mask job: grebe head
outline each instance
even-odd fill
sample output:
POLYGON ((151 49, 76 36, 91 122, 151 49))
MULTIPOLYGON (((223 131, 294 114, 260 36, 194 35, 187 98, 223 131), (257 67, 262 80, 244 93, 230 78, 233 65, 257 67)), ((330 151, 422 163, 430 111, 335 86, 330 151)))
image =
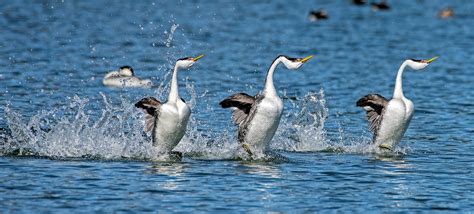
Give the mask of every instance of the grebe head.
POLYGON ((432 62, 438 58, 437 56, 427 60, 421 60, 411 59, 407 60, 407 65, 411 68, 415 70, 419 70, 423 69, 429 65, 432 62))
POLYGON ((186 68, 186 69, 191 67, 195 62, 204 56, 203 54, 196 57, 188 57, 182 58, 177 60, 176 64, 177 66, 182 68, 186 68))
POLYGON ((132 67, 128 66, 122 66, 121 68, 120 66, 119 73, 119 74, 125 76, 130 76, 128 77, 134 76, 134 71, 132 67))
POLYGON ((281 62, 285 65, 287 69, 294 70, 299 68, 306 62, 313 57, 313 55, 307 56, 309 57, 301 58, 292 58, 287 56, 281 55, 280 58, 281 58, 281 62))

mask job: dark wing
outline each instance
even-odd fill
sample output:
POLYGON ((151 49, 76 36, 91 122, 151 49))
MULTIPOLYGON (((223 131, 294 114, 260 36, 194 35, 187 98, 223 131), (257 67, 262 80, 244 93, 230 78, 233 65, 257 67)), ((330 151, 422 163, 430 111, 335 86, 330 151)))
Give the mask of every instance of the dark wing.
POLYGON ((245 93, 238 93, 230 96, 226 98, 219 103, 220 104, 222 108, 227 108, 232 107, 234 108, 232 116, 232 120, 233 119, 235 124, 236 124, 240 127, 247 117, 253 105, 255 104, 256 98, 245 93))
POLYGON ((162 104, 160 101, 153 97, 142 98, 139 102, 135 103, 135 107, 143 109, 146 115, 145 116, 145 131, 151 131, 154 126, 155 122, 155 117, 159 112, 159 108, 160 108, 162 104))
POLYGON ((359 99, 356 104, 357 106, 362 107, 366 110, 367 114, 366 115, 366 119, 369 121, 370 129, 374 134, 374 139, 377 134, 378 130, 379 130, 383 115, 383 114, 388 103, 388 100, 386 99, 382 96, 378 94, 369 94, 359 99))

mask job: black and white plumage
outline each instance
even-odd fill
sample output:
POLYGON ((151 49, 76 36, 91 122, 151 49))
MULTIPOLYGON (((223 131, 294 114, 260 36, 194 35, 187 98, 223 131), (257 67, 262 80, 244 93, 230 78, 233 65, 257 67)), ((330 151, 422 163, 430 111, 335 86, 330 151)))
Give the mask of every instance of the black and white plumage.
POLYGON ((390 10, 390 7, 386 1, 382 1, 377 3, 375 2, 371 3, 371 7, 373 11, 383 10, 387 11, 385 10, 390 10))
POLYGON ((369 128, 372 133, 373 131, 373 140, 375 140, 377 136, 385 109, 389 101, 382 96, 378 94, 369 94, 365 96, 359 99, 356 104, 359 107, 363 107, 365 111, 366 109, 367 115, 366 113, 366 118, 369 122, 369 128))
POLYGON ((312 57, 311 56, 304 58, 291 58, 286 56, 280 55, 273 62, 268 71, 263 91, 255 96, 251 96, 244 93, 239 93, 231 95, 220 102, 221 107, 226 108, 233 108, 233 113, 232 117, 234 122, 238 127, 238 139, 242 146, 250 156, 257 158, 264 154, 264 152, 269 148, 269 143, 277 130, 283 109, 283 103, 278 96, 273 83, 273 74, 278 64, 282 63, 289 69, 298 69, 304 63, 312 57))
POLYGON ((233 107, 233 111, 232 118, 236 124, 236 125, 240 126, 244 121, 247 117, 249 115, 250 111, 256 102, 256 98, 245 93, 238 93, 228 97, 222 101, 221 100, 220 104, 222 108, 226 108, 233 107))
POLYGON ((240 143, 245 143, 245 138, 250 122, 254 117, 257 109, 258 103, 265 97, 261 95, 251 96, 245 93, 238 93, 228 97, 220 102, 221 108, 229 108, 229 107, 233 108, 232 118, 234 122, 238 127, 238 139, 240 143))
POLYGON ((370 94, 363 97, 357 101, 356 105, 365 109, 367 113, 365 118, 368 120, 370 129, 373 133, 373 142, 381 148, 391 150, 398 144, 406 131, 413 115, 414 109, 413 102, 404 96, 402 86, 402 75, 406 65, 415 70, 420 70, 426 67, 430 63, 438 57, 433 58, 428 60, 419 60, 409 59, 404 61, 400 67, 397 74, 395 86, 392 99, 388 100, 378 94, 370 94))
POLYGON ((159 110, 162 104, 160 101, 153 97, 142 98, 139 102, 135 103, 135 107, 143 109, 146 114, 145 115, 145 131, 151 131, 154 127, 155 123, 159 118, 159 110))
POLYGON ((310 11, 310 12, 308 16, 309 20, 313 22, 320 20, 324 20, 329 18, 327 12, 325 10, 319 9, 321 10, 314 10, 310 11))
POLYGON ((195 58, 189 57, 177 60, 175 67, 174 67, 170 90, 167 102, 163 103, 155 98, 151 97, 144 98, 135 104, 136 107, 144 110, 145 114, 145 131, 152 131, 153 146, 158 147, 160 152, 171 153, 175 146, 179 143, 183 136, 184 136, 191 112, 190 108, 179 95, 178 90, 177 73, 180 68, 189 68, 199 59, 204 55, 202 55, 195 58))
POLYGON ((116 71, 112 71, 106 74, 104 78, 103 79, 103 84, 107 86, 118 87, 148 87, 152 86, 152 84, 151 80, 147 79, 141 79, 135 76, 134 69, 130 66, 122 66, 116 71))

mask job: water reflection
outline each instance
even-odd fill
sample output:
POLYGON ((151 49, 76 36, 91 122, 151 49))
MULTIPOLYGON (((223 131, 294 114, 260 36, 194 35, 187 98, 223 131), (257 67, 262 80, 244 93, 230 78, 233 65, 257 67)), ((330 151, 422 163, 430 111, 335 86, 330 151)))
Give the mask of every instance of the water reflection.
POLYGON ((187 168, 188 168, 187 164, 179 162, 166 162, 162 163, 153 163, 150 167, 146 169, 146 173, 164 176, 167 178, 157 180, 153 182, 153 186, 157 189, 174 190, 178 190, 181 185, 182 178, 185 174, 187 168))
POLYGON ((387 162, 392 163, 383 168, 381 170, 382 173, 388 175, 397 175, 410 173, 410 169, 412 168, 412 165, 406 161, 405 160, 397 159, 387 159, 389 158, 381 160, 387 162))
POLYGON ((256 163, 248 162, 243 164, 241 170, 243 173, 250 174, 258 175, 270 178, 281 178, 281 171, 279 167, 279 165, 273 165, 262 163, 256 163))
POLYGON ((146 169, 146 173, 162 175, 170 176, 175 177, 180 177, 184 175, 185 171, 185 169, 189 167, 186 163, 178 162, 161 162, 159 163, 152 163, 152 165, 146 169))
POLYGON ((375 161, 379 163, 380 168, 375 172, 380 176, 379 180, 383 186, 383 196, 390 201, 392 207, 402 207, 406 201, 407 198, 411 198, 415 194, 412 190, 410 175, 413 174, 413 165, 409 162, 404 159, 399 155, 391 155, 389 156, 379 156, 375 157, 375 161))
MULTIPOLYGON (((321 212, 379 210, 383 212, 414 212, 422 209, 458 207, 468 212, 472 209, 472 122, 472 88, 474 63, 464 63, 472 60, 472 11, 474 1, 462 1, 462 6, 451 5, 456 12, 455 19, 441 20, 435 17, 440 1, 398 1, 389 13, 371 13, 369 6, 352 8, 348 1, 321 1, 333 15, 329 21, 315 25, 305 21, 308 9, 315 3, 301 1, 285 9, 286 1, 278 0, 252 4, 248 1, 197 1, 189 4, 172 1, 140 2, 133 4, 112 4, 106 1, 55 1, 45 4, 25 4, 20 1, 2 1, 0 48, 0 128, 9 130, 14 126, 34 140, 23 146, 50 158, 78 158, 92 164, 100 181, 72 179, 70 171, 91 171, 72 167, 73 161, 45 161, 39 158, 1 157, 0 190, 0 206, 20 212, 34 209, 39 212, 56 212, 80 208, 83 212, 141 210, 224 212, 260 212, 264 211, 299 212, 317 210, 321 212), (261 90, 262 77, 270 60, 280 53, 289 55, 316 54, 318 59, 304 66, 305 72, 287 72, 282 69, 277 75, 279 93, 287 91, 284 114, 272 147, 280 153, 291 151, 290 161, 266 161, 243 163, 235 160, 236 132, 228 113, 216 104, 229 93, 244 91, 255 93, 261 90), (195 86, 196 92, 182 91, 185 100, 195 104, 186 139, 179 145, 186 158, 184 163, 166 163, 136 162, 156 157, 148 135, 143 134, 143 115, 132 105, 143 96, 157 96, 165 99, 161 89, 168 90, 170 70, 177 58, 201 52, 210 55, 205 64, 179 76, 182 80, 189 76, 190 85, 195 86), (398 63, 408 57, 421 57, 431 53, 446 57, 428 73, 408 75, 407 95, 415 101, 416 113, 401 145, 414 147, 404 156, 375 156, 368 145, 371 140, 363 114, 354 104, 359 95, 379 91, 389 97, 398 63), (103 87, 100 78, 108 68, 128 64, 142 70, 145 77, 164 84, 151 89, 117 90, 103 87), (305 100, 306 93, 324 88, 327 106, 317 94, 305 100), (61 188, 61 199, 42 199, 43 193, 54 193, 61 188), (123 168, 107 168, 117 161, 124 161, 123 168), (9 116, 4 111, 7 102, 12 102, 9 116), (220 161, 189 160, 189 156, 220 161), (45 116, 40 112, 54 109, 59 110, 45 116), (124 196, 122 200, 112 199, 112 195, 124 196), (98 92, 102 92, 108 99, 102 99, 98 92), (292 151, 310 151, 314 153, 298 153, 292 151)), ((10 131, 0 138, 0 150, 11 151, 7 140, 22 141, 22 135, 10 131)))

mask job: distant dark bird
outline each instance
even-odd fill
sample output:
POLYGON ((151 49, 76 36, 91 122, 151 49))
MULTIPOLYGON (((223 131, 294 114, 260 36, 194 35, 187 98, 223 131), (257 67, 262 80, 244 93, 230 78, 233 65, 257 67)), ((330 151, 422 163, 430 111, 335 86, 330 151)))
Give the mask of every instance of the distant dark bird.
POLYGON ((352 3, 356 5, 362 5, 366 4, 366 0, 352 0, 352 3))
POLYGON ((327 19, 329 18, 326 11, 321 9, 320 10, 316 10, 310 11, 309 15, 308 17, 310 21, 314 22, 320 20, 327 19))
POLYGON ((448 7, 449 8, 445 8, 440 11, 438 15, 439 19, 440 18, 446 19, 451 17, 454 16, 454 12, 452 8, 448 7))
POLYGON ((382 1, 378 3, 372 2, 371 4, 372 10, 376 11, 381 10, 389 10, 390 8, 390 6, 385 2, 387 1, 382 1))

